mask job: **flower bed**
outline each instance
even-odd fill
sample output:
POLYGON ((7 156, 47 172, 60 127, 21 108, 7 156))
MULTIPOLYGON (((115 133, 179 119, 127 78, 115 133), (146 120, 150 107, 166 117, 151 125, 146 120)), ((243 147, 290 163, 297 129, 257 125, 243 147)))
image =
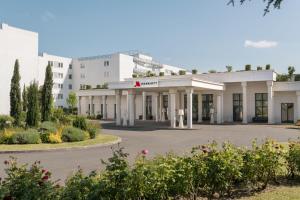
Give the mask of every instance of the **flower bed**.
POLYGON ((252 149, 240 148, 228 143, 224 143, 221 147, 214 143, 193 148, 190 155, 180 156, 170 153, 163 156, 157 156, 151 159, 147 159, 148 150, 143 150, 137 158, 134 164, 130 166, 127 161, 128 154, 123 152, 123 148, 118 148, 113 151, 113 156, 106 161, 102 161, 106 166, 105 170, 100 172, 94 171, 87 176, 80 169, 66 180, 65 186, 59 186, 56 181, 51 181, 51 173, 44 169, 36 162, 30 167, 17 165, 16 160, 8 161, 4 162, 7 166, 6 172, 7 176, 0 184, 0 198, 14 199, 121 199, 196 199, 200 197, 217 198, 234 198, 236 194, 242 195, 244 191, 247 196, 254 191, 262 190, 266 188, 268 184, 276 182, 278 184, 279 177, 285 182, 300 175, 300 164, 299 160, 300 154, 300 142, 291 142, 288 148, 273 141, 269 140, 261 145, 257 145, 254 141, 252 149))

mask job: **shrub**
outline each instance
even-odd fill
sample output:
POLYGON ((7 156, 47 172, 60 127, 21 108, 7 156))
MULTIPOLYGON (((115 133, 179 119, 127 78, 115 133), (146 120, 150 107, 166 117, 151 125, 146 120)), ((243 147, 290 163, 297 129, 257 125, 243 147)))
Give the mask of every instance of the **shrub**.
POLYGON ((250 184, 255 187, 262 189, 266 188, 267 184, 271 181, 275 181, 277 175, 281 172, 283 164, 284 158, 284 154, 282 145, 280 145, 271 140, 267 140, 265 143, 260 146, 257 145, 256 141, 253 142, 252 149, 254 150, 249 150, 244 152, 244 166, 242 170, 243 175, 243 179, 246 184, 250 184))
POLYGON ((85 117, 81 116, 77 116, 73 122, 73 126, 82 130, 87 130, 87 121, 85 117))
POLYGON ((294 77, 294 81, 300 81, 300 74, 295 74, 294 77))
POLYGON ((192 74, 197 74, 198 70, 197 72, 197 69, 193 69, 192 72, 192 74))
POLYGON ((14 144, 36 144, 41 143, 41 140, 40 135, 37 130, 31 129, 27 129, 29 130, 19 131, 17 132, 12 135, 11 142, 14 144))
POLYGON ((92 88, 92 86, 90 85, 85 85, 85 89, 88 90, 92 88))
POLYGON ((261 66, 257 66, 257 71, 261 71, 262 69, 262 67, 261 66))
POLYGON ((288 163, 288 171, 290 176, 293 177, 296 175, 300 175, 300 143, 298 142, 290 142, 289 145, 289 151, 287 155, 287 159, 286 159, 288 163))
POLYGON ((57 134, 51 133, 48 138, 49 143, 53 143, 51 144, 58 143, 62 143, 61 135, 59 134, 57 134))
POLYGON ((245 65, 245 71, 251 71, 251 66, 252 65, 249 64, 245 65))
POLYGON ((88 123, 87 130, 88 134, 89 132, 89 137, 92 139, 94 139, 96 136, 98 128, 99 129, 97 125, 93 123, 88 123))
POLYGON ((57 124, 53 122, 49 121, 45 121, 41 123, 40 128, 41 131, 48 131, 53 133, 57 131, 57 124))
POLYGON ((183 70, 179 70, 179 75, 185 75, 186 73, 187 72, 183 70))
POLYGON ((18 166, 15 158, 10 161, 5 161, 6 167, 5 171, 7 175, 3 182, 1 182, 0 191, 0 199, 21 199, 19 200, 39 199, 52 200, 59 199, 59 194, 60 188, 56 182, 51 181, 51 173, 41 167, 37 161, 28 168, 28 165, 24 165, 18 166))
POLYGON ((12 143, 12 137, 14 133, 15 132, 9 129, 4 129, 4 130, 0 135, 0 144, 8 144, 12 143))
POLYGON ((270 70, 271 69, 271 65, 269 64, 266 65, 266 70, 270 70))
POLYGON ((210 73, 216 73, 216 70, 210 69, 212 70, 207 71, 210 73))
POLYGON ((85 140, 89 138, 89 134, 86 132, 80 129, 72 127, 69 126, 69 127, 64 128, 62 132, 62 141, 67 142, 74 142, 81 141, 85 140))
POLYGON ((137 78, 138 75, 134 73, 133 75, 132 73, 132 78, 137 78))
POLYGON ((159 72, 159 76, 164 76, 166 74, 163 72, 159 72))
POLYGON ((14 118, 8 115, 0 115, 0 130, 4 130, 2 129, 7 128, 13 127, 12 126, 15 120, 14 119, 14 118))
POLYGON ((289 80, 289 76, 285 74, 278 74, 276 80, 277 81, 284 82, 289 80))

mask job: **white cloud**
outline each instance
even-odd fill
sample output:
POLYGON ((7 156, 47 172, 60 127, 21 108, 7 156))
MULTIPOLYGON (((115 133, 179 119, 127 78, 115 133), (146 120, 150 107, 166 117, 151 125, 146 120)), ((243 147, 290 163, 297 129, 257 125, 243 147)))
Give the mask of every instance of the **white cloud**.
POLYGON ((42 21, 47 22, 55 19, 56 17, 53 13, 49 11, 45 11, 42 15, 41 17, 42 21))
POLYGON ((257 41, 245 40, 244 46, 247 48, 249 47, 249 48, 253 47, 251 48, 273 48, 277 46, 278 46, 278 42, 274 41, 269 41, 265 40, 257 41))

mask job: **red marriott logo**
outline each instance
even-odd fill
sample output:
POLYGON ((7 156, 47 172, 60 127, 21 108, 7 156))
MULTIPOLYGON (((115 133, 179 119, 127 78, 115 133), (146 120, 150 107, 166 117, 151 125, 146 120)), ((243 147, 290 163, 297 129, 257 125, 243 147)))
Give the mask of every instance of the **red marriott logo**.
POLYGON ((134 87, 141 87, 141 85, 140 81, 136 81, 134 87))

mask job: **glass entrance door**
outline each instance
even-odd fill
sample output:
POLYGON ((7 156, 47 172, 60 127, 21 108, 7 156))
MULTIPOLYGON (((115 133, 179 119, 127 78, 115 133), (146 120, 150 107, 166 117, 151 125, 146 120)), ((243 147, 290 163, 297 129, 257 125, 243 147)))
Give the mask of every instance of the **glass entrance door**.
POLYGON ((243 95, 240 93, 235 93, 237 94, 233 94, 233 121, 242 121, 243 111, 243 98, 242 100, 243 95))
POLYGON ((146 96, 146 118, 147 120, 151 120, 153 119, 152 112, 152 96, 146 96))
POLYGON ((203 94, 202 97, 202 120, 205 121, 209 121, 210 119, 210 109, 213 105, 213 94, 203 94))
POLYGON ((162 105, 162 106, 165 112, 165 119, 168 120, 168 111, 167 113, 168 107, 168 95, 163 95, 162 99, 163 100, 162 105))
POLYGON ((284 123, 293 123, 294 121, 294 104, 292 103, 282 103, 281 106, 281 122, 284 123))

